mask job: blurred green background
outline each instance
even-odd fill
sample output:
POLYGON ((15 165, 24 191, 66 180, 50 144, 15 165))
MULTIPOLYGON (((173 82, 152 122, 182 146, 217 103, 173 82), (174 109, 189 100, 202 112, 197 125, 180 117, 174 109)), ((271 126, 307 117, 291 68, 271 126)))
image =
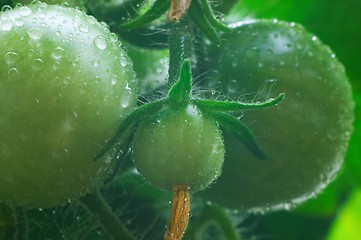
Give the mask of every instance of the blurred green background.
POLYGON ((343 170, 339 177, 319 196, 291 212, 282 212, 250 217, 249 221, 253 229, 249 236, 259 239, 299 240, 304 239, 314 240, 318 239, 335 240, 357 240, 361 238, 361 108, 361 0, 305 0, 301 1, 293 0, 240 0, 231 11, 235 15, 247 16, 259 18, 275 18, 300 23, 305 26, 307 30, 318 36, 323 42, 331 47, 345 67, 353 88, 354 98, 356 103, 355 116, 355 130, 350 143, 348 152, 343 170))

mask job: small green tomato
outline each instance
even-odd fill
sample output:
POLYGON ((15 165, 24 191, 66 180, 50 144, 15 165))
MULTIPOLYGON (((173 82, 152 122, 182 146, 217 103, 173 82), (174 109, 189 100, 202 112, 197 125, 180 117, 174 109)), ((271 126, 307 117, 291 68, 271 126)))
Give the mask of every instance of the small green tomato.
POLYGON ((196 106, 190 104, 185 107, 165 109, 154 117, 143 121, 137 130, 133 140, 134 160, 135 164, 139 172, 151 183, 165 190, 171 190, 178 185, 187 185, 190 190, 200 190, 204 189, 208 186, 220 175, 224 157, 224 149, 222 135, 215 121, 203 115, 196 106))

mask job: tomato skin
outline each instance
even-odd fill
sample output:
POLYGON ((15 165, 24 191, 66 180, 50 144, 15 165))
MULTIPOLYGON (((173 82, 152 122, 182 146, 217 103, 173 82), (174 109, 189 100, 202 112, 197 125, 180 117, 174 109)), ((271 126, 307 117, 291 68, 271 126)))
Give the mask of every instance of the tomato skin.
POLYGON ((16 206, 33 207, 51 207, 67 201, 74 200, 96 187, 112 170, 112 164, 108 158, 94 162, 94 157, 117 128, 120 121, 131 109, 135 105, 136 91, 135 75, 130 61, 117 38, 102 24, 78 10, 39 3, 14 9, 0 14, 0 80, 0 106, 1 111, 0 130, 0 200, 16 206))
MULTIPOLYGON (((85 10, 85 8, 83 0, 42 0, 40 1, 49 4, 53 4, 51 5, 57 4, 59 5, 64 4, 64 6, 77 7, 82 10, 85 10)), ((13 0, 14 5, 19 4, 26 5, 30 4, 35 1, 33 0, 13 0)))
POLYGON ((244 113, 242 118, 254 132, 257 139, 267 156, 266 162, 256 159, 244 146, 229 135, 224 135, 226 151, 223 173, 214 186, 201 195, 206 199, 230 208, 263 212, 268 210, 289 209, 317 194, 334 178, 341 167, 352 129, 354 103, 351 94, 351 89, 343 66, 335 57, 331 50, 301 26, 296 24, 269 20, 258 20, 239 24, 232 34, 222 36, 224 40, 220 49, 212 49, 209 56, 220 56, 212 59, 210 68, 215 70, 205 83, 233 99, 242 96, 243 100, 250 101, 263 100, 283 92, 287 95, 284 100, 275 107, 244 113))
POLYGON ((175 185, 186 185, 192 190, 201 190, 206 188, 210 184, 220 175, 224 157, 224 149, 222 135, 215 122, 206 116, 203 116, 195 106, 190 104, 185 108, 175 109, 173 108, 165 109, 155 117, 143 121, 137 130, 133 140, 134 162, 138 171, 152 184, 166 190, 172 190, 175 185))

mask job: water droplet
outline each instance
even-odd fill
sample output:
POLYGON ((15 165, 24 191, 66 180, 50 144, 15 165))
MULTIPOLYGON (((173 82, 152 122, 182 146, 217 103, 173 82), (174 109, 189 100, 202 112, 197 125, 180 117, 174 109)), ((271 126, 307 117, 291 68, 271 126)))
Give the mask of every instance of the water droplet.
POLYGON ((35 59, 33 65, 33 69, 35 70, 39 70, 43 68, 44 67, 44 63, 43 60, 38 58, 39 59, 35 59))
POLYGON ((118 82, 116 78, 112 78, 111 81, 111 83, 113 86, 117 84, 117 82, 118 82))
POLYGON ((245 56, 248 58, 253 58, 257 57, 259 53, 259 49, 256 47, 252 47, 245 50, 245 56))
POLYGON ((304 43, 300 41, 301 42, 296 42, 295 45, 296 49, 301 50, 305 49, 304 48, 304 43))
POLYGON ((83 24, 80 24, 79 26, 79 30, 84 33, 90 32, 89 31, 89 30, 87 26, 83 24))
POLYGON ((267 79, 266 82, 267 83, 273 84, 277 82, 277 79, 267 79))
POLYGON ((13 65, 19 58, 18 54, 15 52, 8 52, 4 57, 7 64, 9 65, 13 65))
POLYGON ((58 47, 56 48, 55 48, 51 55, 54 59, 58 60, 63 57, 64 53, 64 49, 62 47, 58 47))
POLYGON ((104 161, 106 164, 110 164, 112 161, 112 157, 109 156, 108 155, 104 161))
POLYGON ((5 31, 9 31, 13 28, 13 24, 14 25, 12 20, 10 19, 5 19, 1 21, 1 29, 5 31))
POLYGON ((18 26, 23 26, 24 24, 25 23, 18 19, 15 20, 15 25, 18 26))
POLYGON ((15 80, 19 78, 19 70, 18 72, 17 68, 10 68, 8 72, 8 78, 12 80, 15 80))
POLYGON ((231 80, 230 80, 227 86, 227 89, 228 93, 232 95, 233 94, 235 94, 239 92, 239 82, 238 84, 237 80, 233 79, 231 80))
POLYGON ((106 41, 104 37, 99 35, 100 36, 95 37, 94 42, 95 46, 102 50, 106 49, 107 45, 106 41))
POLYGON ((79 61, 80 60, 76 59, 72 62, 72 66, 74 67, 78 67, 79 65, 79 61))
POLYGON ((93 60, 92 63, 94 67, 95 67, 99 66, 100 62, 100 61, 96 59, 97 60, 93 60))
POLYGON ((271 55, 275 52, 271 49, 267 49, 266 51, 268 55, 271 55))
POLYGON ((53 65, 53 69, 56 70, 58 70, 60 67, 61 66, 59 62, 55 62, 53 65))
POLYGON ((122 56, 121 58, 120 56, 120 63, 124 68, 126 66, 128 61, 127 60, 126 58, 122 56))
POLYGON ((12 9, 13 8, 9 5, 5 5, 1 8, 1 12, 6 12, 12 9))
POLYGON ((93 24, 97 23, 97 19, 96 21, 95 17, 91 16, 88 17, 88 22, 91 24, 93 24))
POLYGON ((32 10, 28 7, 26 6, 24 6, 20 8, 19 11, 19 15, 24 16, 28 16, 32 14, 32 10))
POLYGON ((110 36, 110 40, 115 43, 116 41, 117 43, 118 38, 116 34, 115 33, 111 33, 110 36))
POLYGON ((42 32, 37 28, 29 28, 27 32, 31 39, 32 39, 36 40, 41 38, 42 34, 42 32))
POLYGON ((317 39, 317 37, 316 36, 312 36, 312 41, 316 41, 317 39))
POLYGON ((131 91, 126 89, 127 90, 123 91, 120 102, 121 107, 126 108, 128 107, 132 98, 132 93, 131 91))

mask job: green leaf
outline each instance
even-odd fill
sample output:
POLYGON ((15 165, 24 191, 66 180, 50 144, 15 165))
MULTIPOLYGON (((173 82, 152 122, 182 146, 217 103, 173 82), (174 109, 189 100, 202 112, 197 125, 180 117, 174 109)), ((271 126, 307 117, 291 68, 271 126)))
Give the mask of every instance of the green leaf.
MULTIPOLYGON (((201 7, 199 7, 201 11, 203 11, 204 14, 208 21, 212 26, 220 31, 227 32, 231 32, 232 30, 226 25, 215 17, 215 15, 214 15, 208 0, 200 0, 201 7)), ((198 0, 193 0, 196 1, 198 0)))
POLYGON ((328 235, 327 240, 356 240, 360 239, 361 233, 360 222, 361 224, 361 190, 359 189, 353 192, 346 203, 341 210, 338 216, 332 225, 331 229, 328 235))
POLYGON ((218 230, 219 230, 223 237, 222 239, 233 240, 241 240, 241 235, 239 229, 238 230, 235 224, 230 211, 215 205, 204 204, 201 208, 200 215, 198 216, 194 216, 196 220, 189 228, 186 232, 184 239, 204 239, 203 233, 202 235, 202 230, 206 232, 208 228, 213 228, 216 226, 218 230))
POLYGON ((248 103, 236 102, 221 101, 204 99, 195 99, 191 101, 198 106, 200 108, 206 111, 232 112, 237 112, 242 111, 267 107, 273 106, 277 104, 282 100, 283 100, 285 96, 286 95, 282 93, 275 99, 268 99, 267 101, 263 102, 248 103))
POLYGON ((193 1, 188 11, 188 16, 192 19, 193 23, 195 23, 203 33, 210 41, 218 46, 222 43, 221 42, 220 38, 213 25, 211 25, 206 16, 204 12, 200 7, 199 3, 197 1, 193 1))
POLYGON ((172 103, 188 104, 188 103, 190 99, 190 95, 192 88, 192 80, 191 69, 191 65, 189 60, 185 60, 182 65, 181 67, 180 74, 178 80, 172 87, 169 91, 168 98, 168 100, 172 103))
POLYGON ((146 25, 159 18, 170 8, 170 1, 168 0, 156 0, 153 5, 149 8, 147 12, 137 18, 134 19, 126 23, 119 25, 119 28, 125 30, 138 28, 143 27, 146 25))
POLYGON ((114 135, 107 143, 103 149, 95 156, 95 160, 98 160, 104 156, 117 142, 130 127, 134 126, 140 122, 144 117, 144 116, 148 116, 155 113, 156 112, 162 107, 165 101, 166 100, 162 99, 141 106, 132 111, 122 122, 114 135))
POLYGON ((231 134, 237 139, 245 145, 257 158, 262 159, 266 159, 266 155, 265 154, 258 144, 251 129, 250 129, 241 121, 233 116, 224 113, 218 112, 205 112, 208 114, 216 120, 220 125, 222 127, 231 134))

